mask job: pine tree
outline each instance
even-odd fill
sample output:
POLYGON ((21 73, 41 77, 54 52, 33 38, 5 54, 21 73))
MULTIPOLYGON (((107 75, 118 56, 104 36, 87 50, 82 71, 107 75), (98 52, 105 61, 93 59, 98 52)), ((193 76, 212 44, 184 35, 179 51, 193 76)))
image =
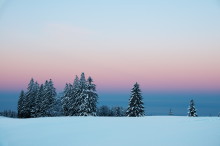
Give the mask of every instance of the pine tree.
POLYGON ((140 91, 139 84, 137 83, 135 83, 134 86, 131 91, 131 96, 129 101, 129 105, 127 111, 126 110, 126 115, 130 117, 137 117, 144 116, 144 104, 142 100, 141 89, 140 91))
POLYGON ((69 114, 69 100, 70 96, 69 98, 70 94, 70 89, 69 84, 66 84, 66 85, 64 89, 63 96, 61 100, 63 111, 65 116, 68 116, 69 114))
POLYGON ((43 106, 42 113, 43 111, 43 116, 52 116, 53 114, 53 107, 55 102, 56 90, 53 85, 53 83, 51 79, 50 80, 45 82, 44 89, 43 106))
POLYGON ((79 89, 76 96, 76 106, 75 104, 76 108, 76 115, 79 116, 87 116, 86 109, 85 110, 87 102, 86 96, 87 97, 86 91, 87 89, 87 85, 85 75, 86 74, 82 73, 79 81, 79 89))
POLYGON ((55 117, 59 116, 63 116, 63 112, 61 100, 61 96, 57 96, 57 98, 55 100, 54 109, 53 107, 54 111, 54 116, 57 116, 55 117))
POLYGON ((34 103, 33 104, 33 100, 37 93, 35 89, 36 89, 34 79, 32 78, 29 83, 28 86, 27 91, 24 97, 25 97, 24 100, 24 105, 23 103, 24 111, 24 118, 30 118, 31 116, 31 111, 33 107, 34 103))
POLYGON ((18 112, 18 118, 24 118, 24 102, 25 94, 23 90, 22 90, 19 97, 18 104, 18 110, 17 108, 18 112))
POLYGON ((63 111, 65 116, 75 116, 77 113, 77 109, 76 100, 77 98, 79 102, 79 100, 80 92, 79 83, 79 79, 77 75, 74 80, 73 86, 72 84, 66 84, 65 88, 64 89, 63 95, 61 100, 62 104, 63 111))
POLYGON ((36 103, 35 108, 35 117, 42 117, 43 115, 42 108, 43 110, 43 101, 44 91, 44 87, 42 83, 38 91, 35 102, 36 103))
POLYGON ((70 99, 69 111, 69 115, 71 116, 75 116, 77 113, 77 109, 76 100, 80 94, 79 81, 79 79, 77 75, 74 80, 74 82, 70 92, 71 96, 70 94, 70 98, 69 101, 70 99))
POLYGON ((93 84, 93 80, 90 76, 87 81, 88 85, 87 86, 86 95, 87 95, 84 102, 85 102, 85 110, 86 116, 96 116, 97 109, 98 95, 96 92, 96 86, 97 85, 93 84))
POLYGON ((195 105, 193 100, 190 100, 190 104, 188 109, 189 111, 188 112, 188 116, 191 117, 197 117, 198 115, 197 116, 195 105))
POLYGON ((36 109, 37 103, 36 103, 38 91, 39 91, 39 84, 36 82, 35 81, 33 88, 33 96, 31 98, 30 108, 31 112, 30 110, 31 114, 31 117, 34 118, 35 118, 37 113, 36 114, 36 109))

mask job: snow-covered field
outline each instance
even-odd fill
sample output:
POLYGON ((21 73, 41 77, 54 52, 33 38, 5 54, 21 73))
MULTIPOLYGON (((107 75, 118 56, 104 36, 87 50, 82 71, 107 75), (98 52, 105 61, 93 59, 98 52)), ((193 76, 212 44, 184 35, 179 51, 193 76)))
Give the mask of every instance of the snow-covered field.
POLYGON ((15 119, 0 117, 0 146, 220 146, 220 117, 197 117, 195 118, 191 117, 159 116, 149 116, 147 117, 140 117, 136 118, 124 117, 72 117, 59 117, 47 118, 25 119, 15 119))

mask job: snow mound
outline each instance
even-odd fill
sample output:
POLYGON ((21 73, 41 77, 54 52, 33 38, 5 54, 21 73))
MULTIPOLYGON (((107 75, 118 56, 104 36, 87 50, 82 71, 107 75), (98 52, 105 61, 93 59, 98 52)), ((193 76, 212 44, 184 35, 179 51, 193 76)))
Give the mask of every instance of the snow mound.
POLYGON ((186 117, 164 116, 149 116, 145 117, 120 117, 116 118, 112 117, 60 117, 46 118, 22 119, 0 118, 0 146, 220 146, 220 118, 216 117, 186 117))

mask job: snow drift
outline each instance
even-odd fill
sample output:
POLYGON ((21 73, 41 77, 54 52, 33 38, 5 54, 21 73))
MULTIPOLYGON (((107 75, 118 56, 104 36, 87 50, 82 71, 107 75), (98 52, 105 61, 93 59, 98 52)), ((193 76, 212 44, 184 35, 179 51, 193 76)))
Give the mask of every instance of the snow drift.
POLYGON ((59 117, 45 118, 23 119, 15 119, 0 117, 0 146, 220 146, 220 117, 186 117, 164 116, 148 116, 146 117, 120 117, 116 118, 112 117, 59 117))

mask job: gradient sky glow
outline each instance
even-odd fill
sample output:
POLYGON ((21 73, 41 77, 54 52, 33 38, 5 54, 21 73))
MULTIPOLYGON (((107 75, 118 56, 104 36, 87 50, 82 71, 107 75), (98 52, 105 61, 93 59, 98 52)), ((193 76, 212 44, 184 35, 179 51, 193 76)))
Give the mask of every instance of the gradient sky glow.
POLYGON ((33 1, 23 0, 19 1, 13 0, 0 0, 0 91, 18 91, 25 89, 31 77, 41 83, 48 79, 52 78, 58 91, 62 91, 66 82, 72 82, 75 75, 79 75, 83 72, 93 77, 99 91, 129 91, 136 81, 140 83, 143 91, 184 92, 220 92, 220 0, 157 0, 153 1, 143 0, 113 0, 109 1, 93 0, 74 1, 43 0, 33 1))

